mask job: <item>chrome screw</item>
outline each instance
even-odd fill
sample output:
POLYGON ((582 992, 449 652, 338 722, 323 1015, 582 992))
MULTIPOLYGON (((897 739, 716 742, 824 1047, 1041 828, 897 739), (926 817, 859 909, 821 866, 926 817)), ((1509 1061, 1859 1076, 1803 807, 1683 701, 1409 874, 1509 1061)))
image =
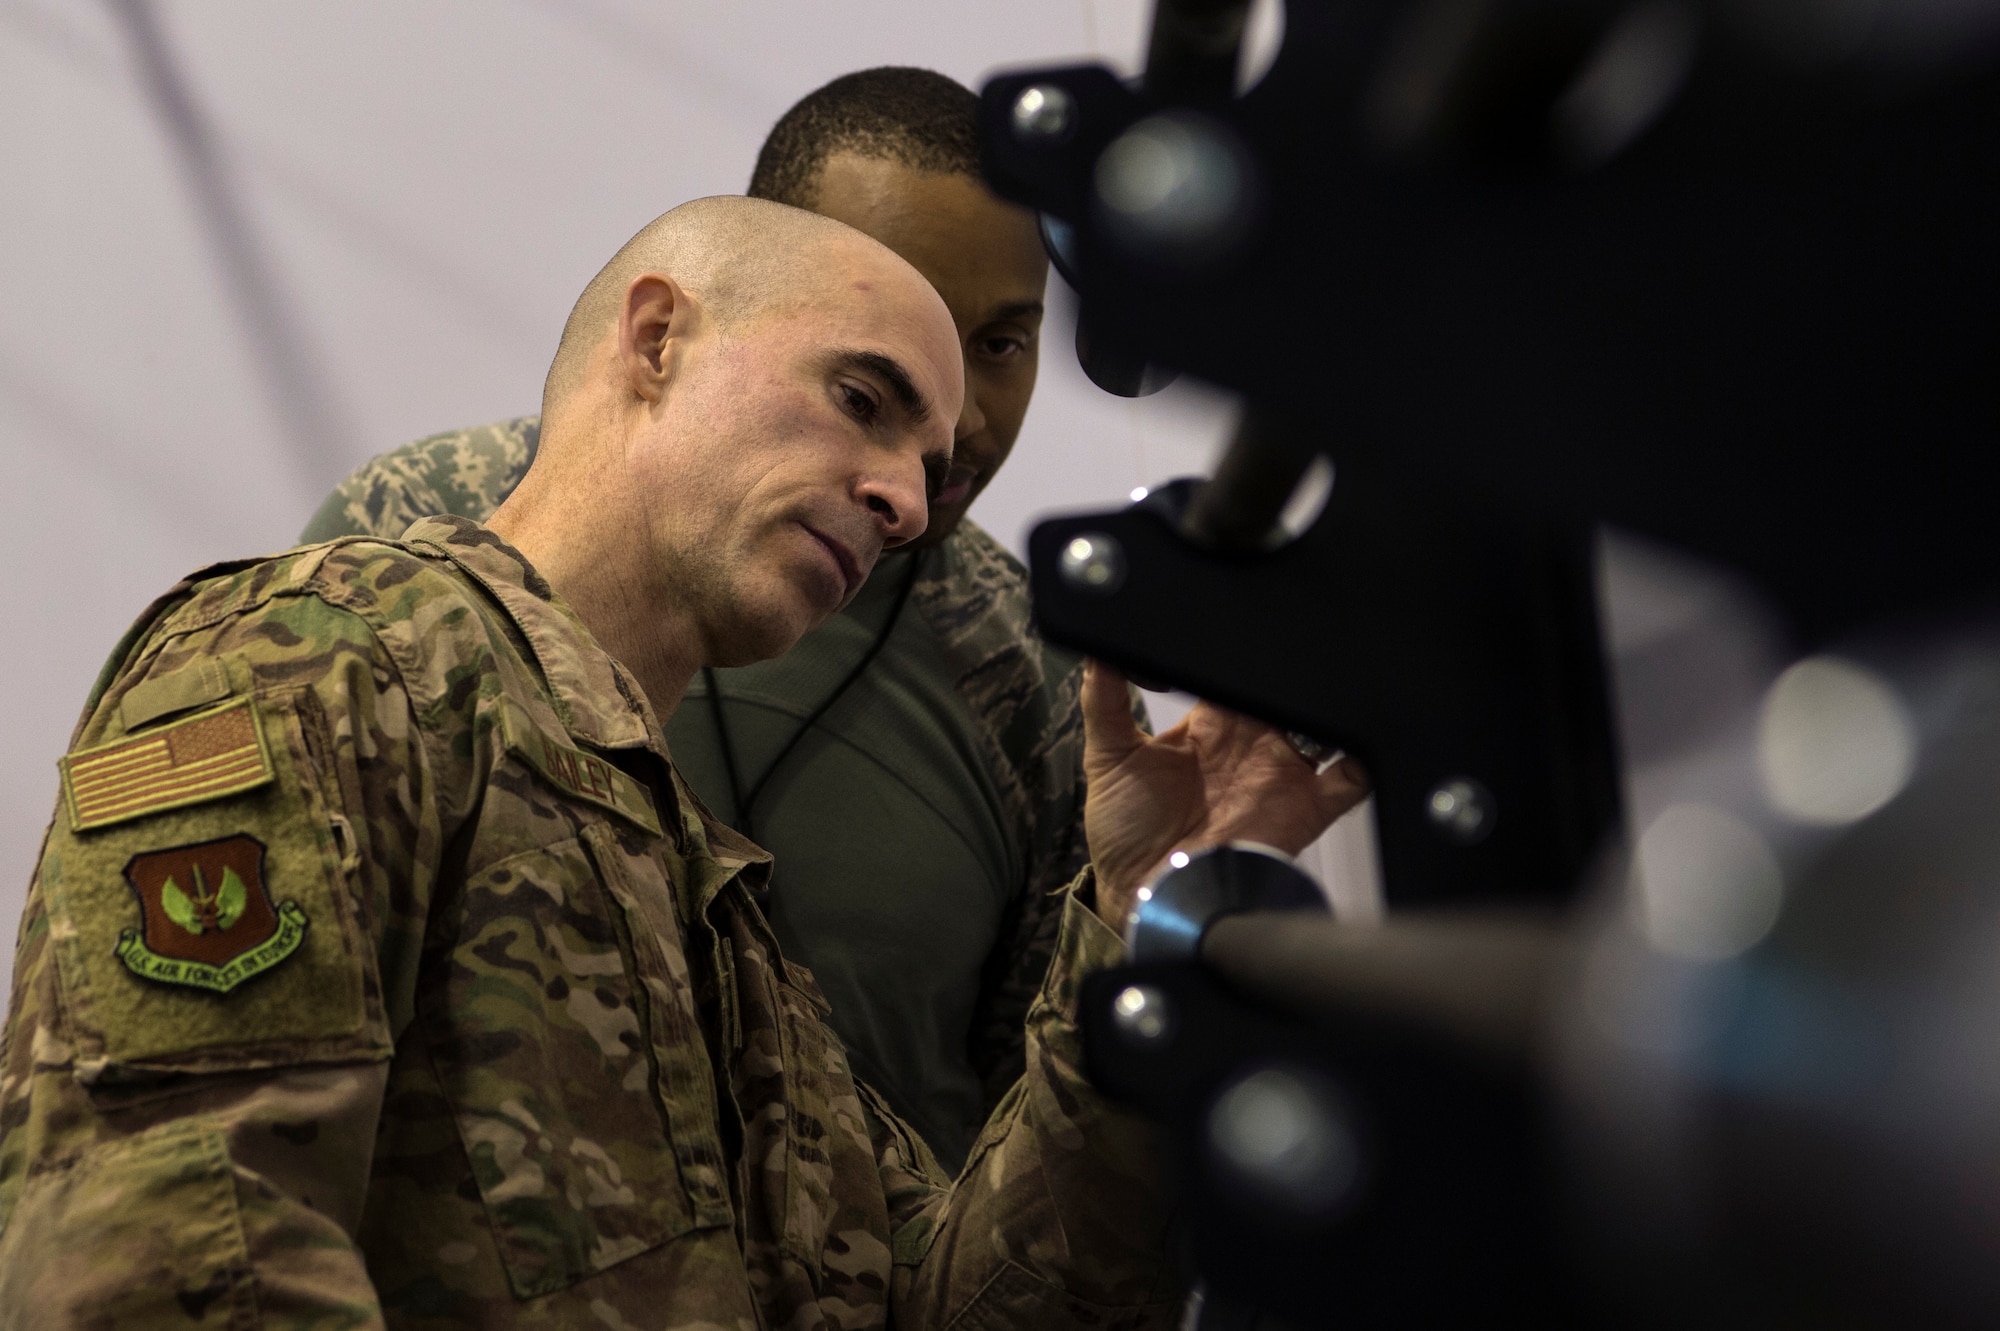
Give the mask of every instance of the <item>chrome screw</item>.
POLYGON ((1082 533, 1071 539, 1064 548, 1059 569, 1065 582, 1079 592, 1107 596, 1117 591, 1125 577, 1125 561, 1122 548, 1114 538, 1104 533, 1082 533))
POLYGON ((1024 89, 1018 96, 1012 109, 1012 122, 1016 137, 1024 141, 1054 142, 1066 137, 1075 125, 1075 101, 1065 89, 1052 84, 1037 84, 1024 89))
POLYGON ((1173 1021, 1172 1003, 1162 991, 1150 985, 1131 985, 1120 991, 1113 1001, 1113 1018, 1115 1027, 1126 1040, 1137 1045, 1155 1045, 1170 1037, 1173 1021))
POLYGON ((1229 130, 1211 117, 1191 111, 1162 112, 1139 121, 1105 148, 1094 169, 1093 183, 1106 233, 1136 256, 1178 267, 1198 267, 1228 257, 1251 229, 1257 212, 1258 191, 1252 162, 1229 130))
POLYGON ((1433 789, 1427 800, 1426 812, 1431 824, 1450 840, 1466 845, 1477 843, 1490 834, 1497 815, 1492 794, 1473 778, 1459 776, 1447 779, 1433 789))
POLYGON ((1327 1215, 1340 1209, 1353 1195, 1361 1172, 1361 1150, 1333 1092, 1315 1075, 1268 1067, 1238 1079, 1220 1095, 1210 1110, 1207 1126, 1211 1151, 1230 1177, 1259 1197, 1297 1215, 1327 1215))

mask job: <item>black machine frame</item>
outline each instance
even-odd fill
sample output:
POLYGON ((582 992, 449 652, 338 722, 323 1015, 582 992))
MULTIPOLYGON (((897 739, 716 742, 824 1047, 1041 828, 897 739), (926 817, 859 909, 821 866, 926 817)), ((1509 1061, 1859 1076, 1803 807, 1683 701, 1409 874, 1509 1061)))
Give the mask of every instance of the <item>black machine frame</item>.
MULTIPOLYGON (((2000 6, 1876 8, 1750 0, 1288 0, 1279 57, 1247 93, 1234 86, 1247 0, 1159 0, 1145 76, 1130 83, 1095 65, 1001 73, 983 89, 984 171, 996 191, 1043 214, 1057 264, 1082 296, 1078 352, 1101 385, 1141 392, 1171 366, 1242 393, 1246 420, 1213 479, 1172 485, 1131 507, 1045 521, 1029 541, 1037 621, 1050 639, 1357 754, 1371 770, 1391 915, 1523 909, 1556 927, 1621 840, 1619 759, 1599 614, 1594 532, 1607 523, 1724 567, 1755 589, 1804 651, 1875 625, 1987 613, 1999 583, 1979 465, 2000 430, 2000 75, 2000 6), (1277 512, 1314 456, 1331 458, 1336 479, 1325 513, 1295 541, 1272 539, 1277 512), (1112 159, 1145 135, 1156 180, 1119 184, 1112 159)), ((1241 953, 1227 975, 1196 961, 1113 971, 1091 981, 1083 1004, 1093 1078, 1168 1125, 1183 1199, 1191 1202, 1190 1261, 1213 1297, 1202 1326, 1570 1322, 1587 1317, 1558 1239, 1547 1100, 1525 1063, 1489 1060, 1419 1024, 1357 1015, 1327 997, 1249 998, 1241 953), (1212 1183, 1203 1114, 1258 1066, 1339 1082, 1374 1150, 1368 1201, 1350 1214, 1307 1224, 1212 1183), (1173 1019, 1144 1049, 1127 1038, 1119 1007, 1141 991, 1173 1019)))

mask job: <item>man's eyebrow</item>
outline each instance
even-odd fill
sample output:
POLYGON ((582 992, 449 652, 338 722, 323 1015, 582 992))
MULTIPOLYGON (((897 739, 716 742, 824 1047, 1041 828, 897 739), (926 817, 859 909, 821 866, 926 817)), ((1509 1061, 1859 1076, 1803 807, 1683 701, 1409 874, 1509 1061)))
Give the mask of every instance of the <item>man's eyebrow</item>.
POLYGON ((847 368, 865 371, 884 382, 911 423, 920 424, 928 420, 932 413, 931 403, 917 387, 904 367, 894 358, 878 352, 855 349, 843 349, 831 353, 828 359, 831 368, 847 368))
POLYGON ((995 308, 988 317, 992 319, 1023 318, 1042 315, 1046 308, 1041 300, 1027 300, 1006 303, 995 308))

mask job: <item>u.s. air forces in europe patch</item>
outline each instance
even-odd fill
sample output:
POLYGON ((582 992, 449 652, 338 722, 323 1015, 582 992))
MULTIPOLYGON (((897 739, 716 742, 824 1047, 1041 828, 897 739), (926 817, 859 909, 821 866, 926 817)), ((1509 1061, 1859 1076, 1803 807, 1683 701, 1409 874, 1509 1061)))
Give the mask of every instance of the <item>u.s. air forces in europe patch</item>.
POLYGON ((125 868, 125 877, 140 900, 144 927, 122 931, 115 954, 135 975, 157 982, 190 986, 224 993, 285 960, 301 946, 309 920, 293 900, 274 906, 263 878, 264 845, 252 836, 238 835, 194 845, 182 846, 135 856, 125 868))

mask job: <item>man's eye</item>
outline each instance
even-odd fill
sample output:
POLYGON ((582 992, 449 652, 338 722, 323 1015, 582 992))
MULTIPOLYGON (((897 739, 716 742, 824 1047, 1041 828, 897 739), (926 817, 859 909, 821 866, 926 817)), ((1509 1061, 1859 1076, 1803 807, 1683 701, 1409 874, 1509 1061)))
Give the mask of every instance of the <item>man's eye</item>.
POLYGON ((1013 358, 1025 350, 1025 340, 1016 336, 1004 335, 991 335, 980 340, 978 347, 982 354, 990 358, 1002 360, 1013 358))
POLYGON ((878 414, 879 408, 874 398, 865 391, 854 385, 844 383, 839 385, 839 390, 846 408, 858 419, 866 423, 872 422, 878 414))

